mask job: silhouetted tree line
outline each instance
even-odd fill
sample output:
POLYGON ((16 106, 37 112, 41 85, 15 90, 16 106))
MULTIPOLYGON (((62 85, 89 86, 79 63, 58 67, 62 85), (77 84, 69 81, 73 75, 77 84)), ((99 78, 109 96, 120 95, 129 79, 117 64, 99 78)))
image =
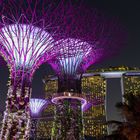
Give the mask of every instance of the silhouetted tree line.
POLYGON ((129 94, 124 95, 124 102, 117 103, 116 106, 121 112, 124 118, 124 120, 123 122, 115 121, 111 121, 107 122, 108 126, 110 124, 115 124, 117 126, 117 130, 114 131, 112 135, 108 136, 106 136, 105 140, 140 140, 140 94, 134 95, 133 93, 129 93, 129 94))

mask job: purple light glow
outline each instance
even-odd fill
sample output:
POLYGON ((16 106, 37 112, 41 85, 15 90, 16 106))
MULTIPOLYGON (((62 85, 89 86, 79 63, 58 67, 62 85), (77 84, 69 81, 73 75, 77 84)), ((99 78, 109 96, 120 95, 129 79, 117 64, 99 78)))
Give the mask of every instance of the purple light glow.
POLYGON ((83 112, 87 111, 88 110, 92 107, 92 104, 88 102, 87 103, 83 108, 83 112))
POLYGON ((34 116, 38 115, 42 110, 45 106, 47 102, 46 100, 42 99, 33 98, 31 99, 30 100, 30 105, 31 115, 34 116))
POLYGON ((82 105, 82 111, 87 104, 87 100, 83 98, 74 96, 60 96, 58 97, 54 97, 52 100, 53 103, 56 104, 57 104, 59 100, 68 99, 75 99, 81 101, 82 105))
MULTIPOLYGON (((0 20, 0 42, 1 46, 0 50, 1 54, 4 58, 11 69, 14 73, 19 70, 25 72, 25 71, 30 73, 31 77, 36 69, 43 63, 55 56, 57 52, 55 50, 54 44, 54 40, 52 36, 54 36, 56 32, 56 29, 53 24, 58 21, 54 20, 56 19, 52 20, 52 16, 57 6, 52 4, 51 1, 47 0, 45 1, 37 0, 31 1, 33 0, 23 0, 17 1, 10 0, 6 1, 2 1, 2 10, 0 10, 1 19, 0 20)), ((13 77, 16 75, 12 74, 11 76, 13 77)))
POLYGON ((52 60, 50 63, 54 70, 55 70, 59 77, 63 75, 67 76, 69 75, 72 77, 80 73, 80 74, 86 71, 91 65, 96 63, 119 52, 121 47, 124 45, 124 41, 125 33, 118 21, 110 18, 105 17, 105 15, 99 12, 95 9, 90 9, 90 7, 87 7, 82 4, 77 6, 67 3, 66 5, 67 9, 61 8, 62 5, 58 8, 62 10, 64 14, 64 18, 60 18, 62 13, 60 12, 57 13, 57 18, 59 23, 61 23, 59 30, 56 32, 60 33, 53 38, 57 40, 54 46, 58 47, 59 54, 57 55, 56 59, 52 60))
POLYGON ((50 34, 40 28, 32 26, 33 25, 17 24, 11 24, 13 25, 8 25, 0 29, 0 42, 4 48, 1 49, 7 52, 2 54, 4 54, 5 58, 12 67, 15 65, 16 68, 21 68, 33 70, 36 67, 37 63, 44 54, 45 56, 45 53, 51 51, 51 50, 53 47, 53 43, 54 41, 50 34))
POLYGON ((96 97, 90 100, 87 100, 87 104, 83 107, 83 111, 87 111, 88 110, 92 107, 100 106, 104 106, 104 102, 105 102, 104 98, 100 97, 101 98, 98 97, 96 97))
MULTIPOLYGON (((59 51, 59 54, 56 59, 58 59, 55 61, 58 61, 58 67, 59 65, 61 66, 57 69, 57 73, 61 73, 63 71, 64 74, 69 75, 75 75, 79 66, 84 58, 90 54, 92 52, 93 46, 87 43, 88 42, 83 42, 82 40, 70 38, 66 38, 68 39, 62 39, 56 42, 55 45, 56 46, 61 49, 57 50, 59 51)), ((51 62, 52 66, 54 66, 53 63, 52 64, 51 62)))

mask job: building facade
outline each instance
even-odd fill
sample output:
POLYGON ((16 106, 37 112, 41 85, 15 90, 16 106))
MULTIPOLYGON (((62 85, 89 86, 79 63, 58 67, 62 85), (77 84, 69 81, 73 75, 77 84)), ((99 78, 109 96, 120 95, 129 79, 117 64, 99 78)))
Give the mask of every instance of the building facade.
MULTIPOLYGON (((140 75, 139 70, 138 68, 118 67, 110 67, 112 68, 104 69, 100 69, 93 71, 89 71, 82 76, 81 83, 82 93, 88 103, 88 105, 83 111, 83 121, 84 127, 83 129, 84 135, 88 136, 97 137, 101 137, 108 134, 108 128, 106 124, 105 123, 107 119, 106 105, 107 91, 107 82, 108 78, 119 78, 120 80, 120 84, 122 100, 123 100, 123 95, 132 92, 137 95, 140 91, 140 75)), ((55 106, 54 106, 50 104, 50 106, 48 106, 44 112, 45 114, 49 114, 48 116, 53 119, 49 120, 48 118, 49 124, 46 120, 43 125, 43 122, 40 123, 39 129, 43 136, 43 130, 47 129, 45 131, 49 133, 44 133, 47 138, 50 138, 52 136, 56 138, 58 137, 58 131, 55 122, 54 114, 56 110, 55 111, 55 106)), ((58 82, 56 77, 47 78, 45 80, 45 95, 47 99, 51 99, 53 94, 53 93, 57 93, 58 86, 58 82)))
POLYGON ((82 91, 86 96, 87 101, 91 104, 90 108, 86 110, 83 112, 84 128, 84 134, 88 136, 98 137, 103 136, 107 134, 107 126, 105 124, 106 119, 105 103, 106 86, 106 82, 105 78, 104 78, 99 75, 95 75, 93 76, 84 76, 82 79, 82 91))

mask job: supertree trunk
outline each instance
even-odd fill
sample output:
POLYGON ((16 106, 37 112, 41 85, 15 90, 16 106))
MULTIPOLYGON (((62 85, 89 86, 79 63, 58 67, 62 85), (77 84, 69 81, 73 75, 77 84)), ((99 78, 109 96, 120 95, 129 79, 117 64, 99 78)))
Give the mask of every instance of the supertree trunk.
POLYGON ((55 124, 58 134, 57 140, 81 140, 84 138, 83 133, 83 122, 82 105, 87 101, 82 97, 81 90, 81 77, 74 77, 74 78, 67 75, 68 76, 61 77, 59 78, 58 85, 58 93, 54 94, 54 96, 52 100, 52 102, 56 104, 55 118, 56 126, 55 124))
POLYGON ((29 139, 29 135, 30 127, 29 129, 30 123, 30 117, 29 102, 31 90, 31 80, 29 75, 25 73, 21 72, 16 72, 14 75, 14 77, 12 76, 10 85, 8 91, 7 99, 6 104, 6 109, 4 113, 4 117, 2 125, 1 136, 0 140, 9 140, 7 139, 14 140, 25 140, 29 139))
POLYGON ((34 139, 35 140, 37 139, 37 130, 38 120, 33 118, 32 117, 31 122, 30 135, 30 137, 34 139))
POLYGON ((83 138, 83 129, 82 116, 81 101, 77 99, 63 99, 59 101, 56 106, 56 114, 55 118, 57 130, 58 131, 58 135, 57 140, 82 140, 83 138))
POLYGON ((76 77, 75 79, 66 75, 64 75, 64 76, 60 78, 58 76, 58 93, 64 92, 64 91, 77 93, 81 93, 81 79, 80 75, 77 79, 76 77))

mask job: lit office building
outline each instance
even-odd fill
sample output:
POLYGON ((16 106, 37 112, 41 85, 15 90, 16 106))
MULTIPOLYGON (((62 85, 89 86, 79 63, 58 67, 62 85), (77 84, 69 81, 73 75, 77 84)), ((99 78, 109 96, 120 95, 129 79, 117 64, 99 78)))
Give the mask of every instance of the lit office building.
POLYGON ((86 94, 87 99, 91 107, 83 112, 84 126, 84 134, 88 136, 99 137, 97 136, 102 136, 107 134, 107 126, 105 124, 106 119, 105 110, 105 102, 106 86, 106 82, 104 78, 98 75, 93 75, 95 76, 91 76, 83 77, 82 80, 82 90, 84 94, 86 94))
POLYGON ((123 86, 124 94, 128 94, 131 93, 136 95, 140 93, 140 72, 130 72, 123 74, 123 79, 122 83, 123 81, 123 86))

